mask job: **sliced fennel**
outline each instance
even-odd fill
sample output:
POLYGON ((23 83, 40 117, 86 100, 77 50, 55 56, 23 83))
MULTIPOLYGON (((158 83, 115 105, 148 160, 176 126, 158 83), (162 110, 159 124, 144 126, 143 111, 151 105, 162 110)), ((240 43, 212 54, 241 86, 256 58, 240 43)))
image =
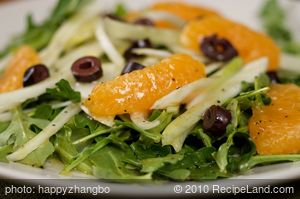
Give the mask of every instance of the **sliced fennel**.
POLYGON ((3 112, 5 113, 1 113, 0 116, 0 122, 7 122, 11 120, 12 118, 12 113, 10 112, 3 112))
POLYGON ((169 94, 156 101, 152 107, 150 108, 153 109, 165 109, 165 108, 177 106, 183 103, 190 96, 196 92, 206 88, 208 86, 215 80, 211 78, 204 78, 197 81, 191 83, 184 86, 179 89, 175 90, 169 94))
POLYGON ((168 57, 172 55, 171 53, 165 50, 160 50, 149 48, 136 48, 138 49, 133 49, 133 51, 135 54, 142 55, 152 56, 162 58, 168 57))
POLYGON ((114 123, 115 116, 108 116, 104 117, 98 117, 94 118, 95 120, 101 123, 110 127, 111 127, 115 124, 114 123))
POLYGON ((179 17, 170 13, 161 11, 147 11, 143 13, 142 12, 143 16, 144 16, 155 21, 159 20, 163 20, 168 21, 175 25, 179 28, 181 28, 185 25, 185 21, 183 20, 179 17))
POLYGON ((44 64, 45 64, 49 67, 53 65, 60 55, 64 50, 67 43, 70 39, 71 38, 77 34, 77 31, 81 29, 83 25, 89 21, 94 19, 96 17, 97 19, 99 12, 100 14, 100 8, 95 6, 94 7, 90 6, 80 11, 77 15, 73 17, 61 26, 54 35, 49 45, 40 54, 44 64))
POLYGON ((52 136, 56 133, 75 115, 81 111, 80 106, 77 104, 71 104, 61 111, 62 112, 58 115, 56 117, 47 127, 34 137, 13 153, 7 156, 7 159, 11 161, 18 161, 24 159, 25 157, 36 149, 45 142, 52 136))
POLYGON ((115 116, 109 116, 97 117, 93 116, 90 112, 86 107, 82 105, 81 108, 85 113, 95 120, 107 126, 113 127, 111 126, 113 126, 115 122, 114 123, 115 116))
POLYGON ((62 79, 66 79, 71 81, 72 79, 71 72, 70 74, 64 73, 62 73, 62 74, 54 76, 38 84, 28 87, 10 92, 6 93, 0 94, 0 112, 3 112, 9 110, 19 104, 31 98, 34 98, 39 96, 44 93, 45 93, 46 88, 50 88, 54 87, 57 82, 62 79))
POLYGON ((288 71, 300 73, 300 56, 293 56, 285 54, 282 54, 281 58, 280 67, 280 68, 288 71))
POLYGON ((135 25, 121 22, 107 18, 105 20, 104 18, 104 23, 105 29, 110 37, 114 39, 128 39, 133 40, 149 38, 152 42, 156 44, 175 45, 180 45, 179 42, 179 38, 180 32, 179 32, 172 30, 164 29, 160 29, 152 27, 135 25))
POLYGON ((159 124, 160 126, 160 122, 159 120, 149 121, 148 121, 147 117, 148 119, 148 114, 143 112, 137 112, 130 114, 130 118, 133 123, 140 128, 146 130, 154 128, 158 126, 159 124))
MULTIPOLYGON (((241 82, 244 81, 249 82, 253 82, 256 76, 266 71, 268 63, 267 58, 262 58, 252 62, 243 67, 238 73, 231 77, 225 82, 214 89, 204 94, 205 95, 198 104, 194 106, 181 115, 179 116, 168 125, 162 134, 162 145, 172 145, 177 152, 181 150, 184 141, 190 131, 197 123, 201 119, 203 114, 211 105, 224 103, 227 100, 235 96, 240 92, 241 88, 241 82)), ((199 94, 203 95, 203 93, 199 94)))
POLYGON ((210 60, 204 56, 200 54, 190 50, 186 48, 184 48, 179 45, 169 45, 168 48, 169 48, 173 51, 171 52, 177 53, 181 53, 189 55, 195 59, 203 63, 208 63, 210 60))
POLYGON ((109 35, 111 34, 107 33, 103 25, 102 21, 99 21, 97 26, 96 33, 96 37, 98 40, 102 48, 113 63, 119 67, 119 70, 120 74, 125 64, 125 61, 123 57, 118 51, 113 44, 108 36, 109 35))
POLYGON ((62 57, 55 62, 54 65, 55 70, 57 71, 66 70, 64 71, 70 70, 71 67, 74 62, 78 59, 84 56, 94 56, 99 57, 103 52, 103 51, 97 42, 92 42, 87 44, 86 44, 79 47, 67 53, 62 57))
MULTIPOLYGON (((212 84, 208 86, 203 90, 202 89, 202 93, 208 93, 221 85, 236 73, 241 68, 243 64, 243 60, 240 58, 236 58, 231 61, 227 65, 224 69, 219 71, 212 76, 212 78, 216 78, 218 80, 215 80, 212 84)), ((206 96, 200 94, 187 104, 187 109, 189 109, 195 105, 202 101, 202 99, 206 96)))
POLYGON ((214 63, 208 64, 206 67, 206 74, 209 75, 214 72, 221 68, 224 64, 223 62, 216 62, 214 63))
POLYGON ((151 66, 159 62, 160 60, 160 58, 156 57, 152 57, 154 56, 150 57, 147 57, 141 60, 139 63, 145 66, 151 66))
MULTIPOLYGON (((242 61, 240 58, 236 58, 228 64, 223 67, 220 71, 208 78, 204 78, 191 83, 184 86, 174 91, 162 98, 155 102, 155 103, 152 107, 152 109, 164 109, 171 106, 177 106, 183 103, 186 103, 190 101, 190 99, 194 98, 198 93, 205 93, 205 92, 209 93, 209 91, 215 87, 220 85, 229 78, 240 69, 242 65, 242 61)), ((202 96, 204 95, 200 95, 198 96, 202 96)))
MULTIPOLYGON (((10 112, 3 112, 5 113, 0 113, 0 122, 6 122, 11 120, 12 118, 12 113, 10 112)), ((57 103, 53 104, 51 104, 51 108, 56 109, 68 106, 69 105, 73 102, 70 101, 66 101, 66 102, 57 103)), ((22 112, 27 113, 29 113, 33 111, 33 109, 26 109, 22 112)))
POLYGON ((94 17, 96 18, 93 18, 84 24, 83 25, 77 32, 78 33, 72 36, 68 41, 65 46, 66 51, 73 48, 78 45, 90 40, 94 39, 95 35, 96 27, 97 22, 98 24, 98 17, 94 17))

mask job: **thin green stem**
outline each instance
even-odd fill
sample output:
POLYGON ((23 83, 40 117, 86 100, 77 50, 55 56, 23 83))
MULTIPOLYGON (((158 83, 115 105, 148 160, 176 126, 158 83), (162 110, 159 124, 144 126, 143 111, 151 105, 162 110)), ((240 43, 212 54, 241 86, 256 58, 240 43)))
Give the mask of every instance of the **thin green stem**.
POLYGON ((119 130, 123 128, 123 126, 118 126, 120 127, 111 128, 103 130, 100 130, 93 133, 80 139, 73 142, 74 146, 75 145, 85 142, 90 139, 94 138, 100 135, 112 132, 113 131, 119 130))

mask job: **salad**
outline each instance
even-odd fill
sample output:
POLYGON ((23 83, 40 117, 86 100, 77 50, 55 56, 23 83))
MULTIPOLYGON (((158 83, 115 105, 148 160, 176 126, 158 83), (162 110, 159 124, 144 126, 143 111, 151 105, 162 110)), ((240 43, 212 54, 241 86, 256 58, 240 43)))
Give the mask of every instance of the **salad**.
POLYGON ((300 72, 299 63, 300 47, 287 28, 284 13, 276 0, 267 0, 260 15, 267 34, 258 32, 244 25, 227 18, 213 9, 180 2, 159 2, 141 10, 128 10, 124 4, 116 5, 115 10, 106 13, 93 0, 77 0, 69 1, 59 0, 49 17, 41 23, 36 23, 30 14, 27 18, 27 29, 12 40, 0 53, 0 162, 13 162, 42 168, 51 160, 59 161, 63 166, 60 175, 68 175, 75 170, 97 178, 123 182, 127 180, 170 180, 181 181, 226 178, 247 173, 255 166, 300 160, 299 126, 300 122, 300 72))

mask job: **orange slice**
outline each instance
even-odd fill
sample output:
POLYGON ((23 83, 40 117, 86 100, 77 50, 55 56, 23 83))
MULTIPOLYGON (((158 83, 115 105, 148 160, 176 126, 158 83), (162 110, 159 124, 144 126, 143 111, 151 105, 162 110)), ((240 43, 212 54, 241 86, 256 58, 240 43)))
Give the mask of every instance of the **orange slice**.
POLYGON ((177 16, 187 21, 190 20, 197 18, 209 16, 214 16, 219 15, 217 12, 207 8, 203 7, 196 6, 184 3, 178 2, 161 2, 153 5, 152 6, 150 9, 152 10, 163 11, 168 12, 177 16))
POLYGON ((259 108, 258 106, 253 109, 253 115, 249 122, 249 128, 250 134, 256 145, 258 153, 262 155, 281 154, 292 154, 300 152, 300 88, 294 84, 278 85, 271 86, 271 89, 268 94, 271 97, 272 101, 270 105, 259 108))
POLYGON ((0 93, 7 92, 19 89, 23 87, 23 77, 26 70, 32 66, 40 63, 41 62, 37 52, 32 48, 28 46, 22 46, 17 49, 17 50, 9 64, 2 75, 0 77, 0 93))
POLYGON ((280 50, 271 38, 261 33, 256 32, 247 27, 243 25, 229 20, 224 18, 218 17, 207 17, 201 20, 195 20, 188 23, 184 29, 181 34, 181 42, 184 46, 197 52, 200 52, 200 42, 204 37, 214 35, 212 34, 217 34, 218 37, 225 38, 230 41, 237 50, 242 58, 247 62, 254 60, 261 57, 265 56, 269 58, 269 70, 276 70, 279 64, 280 50))
POLYGON ((176 25, 171 22, 170 22, 166 20, 157 20, 153 23, 156 25, 154 26, 158 28, 173 29, 177 29, 176 25))
POLYGON ((177 54, 163 60, 155 65, 120 76, 113 80, 108 82, 96 85, 91 94, 88 100, 85 101, 84 104, 93 117, 110 116, 115 115, 149 110, 155 101, 166 95, 172 91, 182 86, 205 76, 205 68, 203 64, 195 60, 190 56, 181 54, 177 54))

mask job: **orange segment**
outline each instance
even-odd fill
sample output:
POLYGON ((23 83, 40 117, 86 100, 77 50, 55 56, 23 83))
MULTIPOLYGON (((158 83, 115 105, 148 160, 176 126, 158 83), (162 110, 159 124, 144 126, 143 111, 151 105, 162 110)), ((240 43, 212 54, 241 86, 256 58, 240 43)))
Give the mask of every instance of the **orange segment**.
POLYGON ((155 27, 160 28, 173 29, 177 29, 177 27, 171 22, 164 20, 158 20, 154 22, 155 26, 155 27))
POLYGON ((261 108, 257 107, 253 109, 253 115, 249 122, 249 128, 250 134, 256 145, 258 153, 262 155, 279 154, 291 154, 300 152, 300 88, 293 84, 279 85, 279 84, 271 87, 271 89, 268 94, 272 98, 272 103, 269 105, 261 108))
POLYGON ((245 26, 241 24, 236 23, 227 19, 219 17, 207 17, 201 20, 195 20, 188 23, 184 29, 181 34, 181 42, 184 46, 193 50, 200 53, 200 41, 206 36, 210 36, 216 33, 220 37, 228 39, 237 50, 242 58, 247 62, 254 60, 261 57, 265 56, 269 58, 269 70, 277 70, 279 63, 280 51, 279 49, 271 38, 261 33, 256 32, 245 26))
POLYGON ((200 17, 210 16, 214 16, 218 15, 218 13, 210 9, 202 7, 192 5, 184 3, 178 2, 161 2, 153 5, 152 6, 150 9, 159 11, 163 11, 168 12, 177 16, 187 21, 190 20, 200 17))
POLYGON ((28 46, 23 46, 18 49, 7 67, 4 72, 2 76, 1 74, 0 81, 0 93, 7 92, 22 88, 23 86, 23 77, 26 70, 32 66, 40 63, 41 62, 39 57, 36 51, 30 47, 28 46))
POLYGON ((155 101, 166 95, 177 88, 194 81, 205 76, 205 69, 204 65, 187 55, 177 54, 163 60, 155 65, 120 76, 113 80, 108 82, 96 85, 91 94, 88 100, 83 103, 94 117, 108 116, 149 110, 155 101))

